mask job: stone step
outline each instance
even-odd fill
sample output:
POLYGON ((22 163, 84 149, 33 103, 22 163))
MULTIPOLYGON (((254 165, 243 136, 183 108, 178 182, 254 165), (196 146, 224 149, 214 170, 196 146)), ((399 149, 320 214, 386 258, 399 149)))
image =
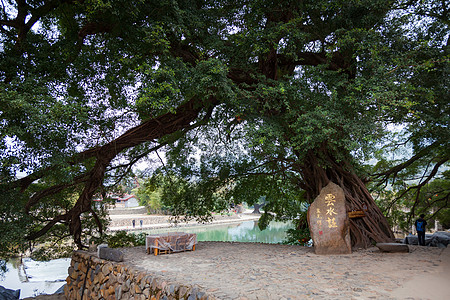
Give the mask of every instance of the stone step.
POLYGON ((408 245, 404 244, 394 243, 377 243, 376 246, 377 247, 383 252, 395 253, 400 252, 409 253, 409 249, 408 245))

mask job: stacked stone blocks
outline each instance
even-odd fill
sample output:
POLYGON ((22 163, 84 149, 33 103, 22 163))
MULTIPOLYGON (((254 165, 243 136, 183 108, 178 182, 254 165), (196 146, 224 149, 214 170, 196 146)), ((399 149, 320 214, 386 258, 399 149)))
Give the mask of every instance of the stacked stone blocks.
POLYGON ((186 299, 193 300, 197 299, 206 300, 216 299, 215 297, 202 291, 198 287, 173 283, 145 271, 136 269, 127 265, 125 261, 118 263, 101 259, 91 253, 83 251, 77 251, 73 253, 71 264, 68 270, 67 284, 64 291, 67 299, 87 300, 88 299, 98 300, 141 299, 159 300, 186 299))

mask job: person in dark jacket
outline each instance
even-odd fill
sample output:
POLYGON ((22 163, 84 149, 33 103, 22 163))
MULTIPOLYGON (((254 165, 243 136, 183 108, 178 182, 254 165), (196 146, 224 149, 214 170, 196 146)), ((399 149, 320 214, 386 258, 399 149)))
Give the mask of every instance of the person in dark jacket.
POLYGON ((424 246, 425 246, 425 232, 427 223, 424 219, 425 215, 423 214, 419 215, 421 216, 415 221, 416 232, 417 231, 419 245, 424 246))

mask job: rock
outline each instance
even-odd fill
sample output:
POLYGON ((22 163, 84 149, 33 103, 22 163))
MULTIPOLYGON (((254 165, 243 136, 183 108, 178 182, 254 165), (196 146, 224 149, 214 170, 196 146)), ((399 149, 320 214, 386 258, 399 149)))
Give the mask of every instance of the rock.
POLYGON ((409 248, 408 245, 404 244, 394 243, 377 243, 376 246, 383 252, 395 253, 398 252, 404 252, 408 253, 409 252, 409 248))
POLYGON ((336 184, 331 182, 325 187, 324 187, 311 205, 308 210, 308 222, 312 239, 314 244, 315 254, 351 254, 351 244, 349 230, 349 221, 345 204, 345 196, 343 190, 336 184))
MULTIPOLYGON (((432 234, 426 234, 425 239, 425 245, 427 246, 436 247, 440 247, 444 246, 447 247, 450 242, 450 233, 448 232, 439 232, 439 231, 432 234)), ((417 245, 418 245, 418 237, 413 235, 411 235, 404 238, 404 244, 417 245)))
MULTIPOLYGON (((404 238, 404 244, 414 245, 418 245, 418 237, 416 236, 411 235, 404 238)), ((431 240, 431 235, 427 234, 426 233, 425 240, 425 245, 429 245, 429 244, 431 240)))
POLYGON ((0 286, 0 299, 3 300, 12 300, 19 299, 20 295, 20 289, 16 290, 13 290, 5 288, 2 286, 0 286))
POLYGON ((68 270, 68 276, 72 278, 72 279, 76 279, 77 275, 74 268, 73 267, 69 267, 68 270))
POLYGON ((109 266, 106 264, 102 266, 101 269, 101 273, 105 275, 105 276, 109 274, 110 273, 109 266))
POLYGON ((175 286, 174 285, 170 285, 169 289, 169 293, 172 294, 176 293, 175 292, 175 286))
POLYGON ((184 286, 181 286, 179 289, 179 296, 180 298, 184 298, 186 295, 188 291, 188 288, 184 286))
POLYGON ((115 294, 115 290, 114 286, 110 285, 108 288, 108 294, 110 295, 114 295, 115 294))
POLYGON ((128 279, 123 286, 123 288, 122 288, 124 292, 126 292, 130 290, 131 285, 131 281, 132 280, 128 279))
POLYGON ((104 243, 102 244, 101 244, 97 246, 97 254, 99 258, 100 256, 100 249, 103 248, 107 248, 108 246, 108 244, 104 243))
POLYGON ((87 265, 84 263, 83 263, 79 265, 79 271, 80 271, 84 274, 88 273, 87 272, 87 265))
POLYGON ((123 254, 120 250, 116 249, 115 249, 104 247, 98 249, 99 258, 113 261, 118 262, 122 262, 123 260, 123 254))
POLYGON ((92 240, 91 243, 89 245, 89 252, 96 252, 97 250, 97 246, 92 240))
POLYGON ((440 231, 433 233, 430 238, 430 243, 429 241, 430 246, 443 248, 443 246, 447 247, 450 242, 450 232, 438 232, 440 231))

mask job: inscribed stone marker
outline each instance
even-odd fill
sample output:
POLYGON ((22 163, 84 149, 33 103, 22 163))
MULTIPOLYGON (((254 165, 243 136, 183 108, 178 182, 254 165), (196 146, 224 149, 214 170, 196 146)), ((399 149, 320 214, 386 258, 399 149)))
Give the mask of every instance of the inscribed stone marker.
POLYGON ((316 254, 351 254, 351 245, 349 229, 349 221, 345 204, 345 198, 344 191, 337 184, 331 183, 324 187, 311 205, 308 210, 308 222, 311 236, 313 240, 316 254))

